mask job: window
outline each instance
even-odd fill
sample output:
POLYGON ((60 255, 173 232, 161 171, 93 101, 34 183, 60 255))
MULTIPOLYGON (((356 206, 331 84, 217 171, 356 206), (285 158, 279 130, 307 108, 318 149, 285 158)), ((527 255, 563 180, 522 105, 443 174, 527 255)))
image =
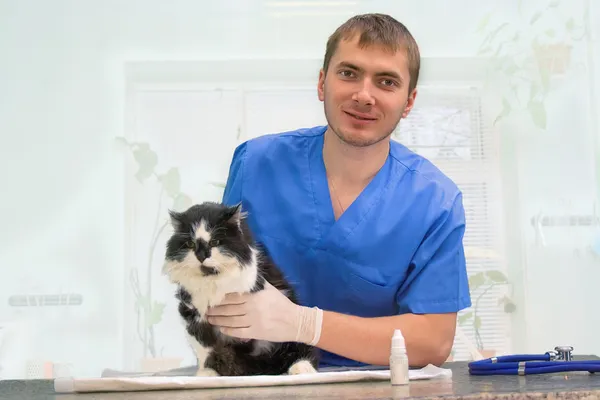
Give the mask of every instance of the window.
POLYGON ((459 314, 460 331, 455 342, 453 358, 462 360, 470 358, 469 343, 486 355, 506 352, 510 345, 508 331, 510 322, 507 313, 513 305, 505 294, 507 287, 505 266, 502 260, 502 215, 499 174, 499 159, 493 131, 484 122, 479 87, 471 85, 460 86, 424 85, 420 87, 415 106, 407 119, 402 122, 394 134, 395 138, 412 150, 426 157, 451 178, 462 189, 467 226, 464 240, 473 306, 459 314))
MULTIPOLYGON (((240 141, 260 135, 306 126, 324 124, 323 105, 317 98, 316 81, 319 61, 288 62, 277 60, 278 68, 287 75, 271 78, 268 74, 270 62, 258 60, 249 62, 220 62, 170 64, 162 69, 152 64, 138 64, 129 73, 126 116, 128 121, 125 138, 129 142, 146 143, 147 147, 131 148, 126 167, 126 220, 125 224, 126 276, 129 281, 126 290, 124 342, 126 368, 140 368, 138 363, 147 357, 183 360, 183 365, 194 362, 179 323, 172 288, 160 273, 164 244, 168 235, 166 208, 182 204, 182 199, 195 202, 220 198, 221 189, 218 184, 225 182, 233 149, 240 141), (227 70, 236 81, 228 80, 227 70), (168 176, 169 185, 160 182, 168 176)), ((492 132, 483 122, 479 89, 474 85, 433 84, 424 79, 421 83, 416 105, 408 118, 402 122, 393 136, 414 151, 425 156, 451 177, 463 191, 467 222, 465 243, 474 307, 460 314, 461 328, 454 347, 454 359, 469 359, 469 342, 484 350, 503 352, 507 349, 509 320, 504 310, 504 296, 501 229, 502 213, 499 193, 498 158, 492 132)))

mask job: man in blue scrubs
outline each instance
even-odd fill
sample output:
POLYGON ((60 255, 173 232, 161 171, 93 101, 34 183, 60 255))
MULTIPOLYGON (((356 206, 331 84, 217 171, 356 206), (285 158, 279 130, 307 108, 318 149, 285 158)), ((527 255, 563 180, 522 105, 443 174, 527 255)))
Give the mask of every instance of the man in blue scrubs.
POLYGON ((418 47, 408 30, 388 15, 371 14, 353 17, 335 31, 328 41, 324 62, 318 81, 318 97, 323 103, 328 125, 263 136, 242 143, 234 152, 223 201, 231 205, 241 203, 256 237, 297 290, 301 305, 294 305, 272 287, 252 295, 230 294, 222 305, 210 309, 209 320, 231 336, 279 341, 300 341, 314 344, 322 350, 321 366, 388 365, 393 329, 402 329, 411 366, 439 365, 447 359, 453 345, 457 312, 471 305, 463 246, 465 219, 461 190, 429 161, 389 138, 398 123, 409 114, 415 102, 420 60, 418 47))

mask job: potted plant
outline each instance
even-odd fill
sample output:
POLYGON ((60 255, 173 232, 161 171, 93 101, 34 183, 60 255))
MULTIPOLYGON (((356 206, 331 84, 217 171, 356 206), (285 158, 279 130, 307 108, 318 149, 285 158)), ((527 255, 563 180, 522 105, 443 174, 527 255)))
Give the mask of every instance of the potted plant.
POLYGON ((564 74, 569 69, 573 41, 580 40, 585 37, 586 26, 577 24, 573 16, 565 17, 564 11, 559 9, 560 4, 559 0, 552 0, 543 7, 528 14, 524 13, 519 2, 519 19, 512 21, 499 21, 492 23, 493 12, 488 13, 480 22, 476 32, 483 34, 483 40, 477 52, 478 56, 489 58, 487 84, 497 82, 503 92, 499 105, 500 109, 494 120, 494 125, 514 113, 524 113, 538 129, 545 130, 547 127, 547 114, 545 101, 551 89, 551 78, 564 74), (557 18, 564 21, 561 25, 553 21, 557 18), (553 18, 552 22, 544 24, 546 18, 553 18))
POLYGON ((156 271, 156 267, 153 261, 153 257, 161 236, 170 223, 166 209, 183 210, 192 205, 192 198, 180 190, 180 178, 179 169, 172 167, 163 172, 157 171, 158 157, 147 142, 130 142, 121 136, 116 140, 129 150, 137 163, 138 168, 135 177, 138 182, 142 184, 152 181, 159 186, 159 193, 156 199, 158 205, 153 227, 149 237, 147 260, 146 264, 142 266, 135 265, 130 268, 129 279, 130 287, 135 297, 134 307, 136 315, 137 335, 142 347, 141 367, 143 371, 155 371, 178 367, 181 362, 181 358, 163 357, 162 352, 157 350, 154 327, 161 322, 166 303, 154 299, 152 288, 152 278, 156 271), (142 283, 140 275, 146 276, 142 283))
MULTIPOLYGON (((475 340, 475 346, 484 358, 491 357, 496 354, 496 350, 492 349, 486 348, 483 342, 480 332, 482 324, 481 318, 478 314, 480 310, 480 301, 491 289, 499 285, 504 285, 508 284, 508 280, 504 274, 498 270, 487 270, 489 271, 479 272, 469 277, 469 288, 472 293, 480 289, 484 290, 476 297, 471 310, 466 312, 458 317, 458 325, 463 326, 470 322, 473 329, 475 340)), ((510 313, 516 311, 516 305, 509 296, 504 295, 498 300, 498 304, 503 306, 505 312, 510 313)))

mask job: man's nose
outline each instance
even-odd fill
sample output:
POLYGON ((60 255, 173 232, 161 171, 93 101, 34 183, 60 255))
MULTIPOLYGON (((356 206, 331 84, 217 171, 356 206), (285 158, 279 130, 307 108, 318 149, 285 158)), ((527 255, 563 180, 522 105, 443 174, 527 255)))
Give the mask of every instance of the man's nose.
POLYGON ((357 90, 353 96, 353 100, 362 105, 373 105, 375 102, 372 92, 373 90, 370 80, 363 80, 357 90))

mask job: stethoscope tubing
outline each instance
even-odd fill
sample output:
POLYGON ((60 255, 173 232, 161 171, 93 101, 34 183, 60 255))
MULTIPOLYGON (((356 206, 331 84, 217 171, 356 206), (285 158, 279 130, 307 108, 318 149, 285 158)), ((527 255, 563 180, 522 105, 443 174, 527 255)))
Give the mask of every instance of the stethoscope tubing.
POLYGON ((525 375, 564 372, 589 372, 591 373, 600 372, 600 360, 555 361, 550 361, 550 354, 542 355, 511 355, 498 357, 475 361, 469 363, 469 373, 472 375, 525 375))

